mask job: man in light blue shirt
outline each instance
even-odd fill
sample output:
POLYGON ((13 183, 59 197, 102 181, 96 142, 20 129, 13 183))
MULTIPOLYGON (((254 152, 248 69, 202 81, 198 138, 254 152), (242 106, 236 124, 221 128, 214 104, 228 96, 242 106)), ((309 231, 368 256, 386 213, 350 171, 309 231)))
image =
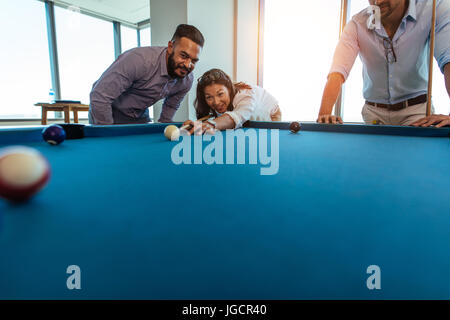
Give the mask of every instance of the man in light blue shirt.
MULTIPOLYGON (((331 114, 342 85, 347 78, 358 54, 363 62, 363 95, 366 100, 362 113, 365 123, 371 123, 375 120, 382 124, 399 125, 411 125, 425 116, 426 110, 428 79, 428 63, 432 10, 432 1, 424 0, 369 0, 370 5, 378 5, 381 23, 377 26, 368 22, 369 16, 368 9, 356 14, 346 26, 337 46, 325 89, 317 122, 325 123, 342 123, 342 119, 331 114)), ((437 12, 434 56, 445 79, 447 89, 450 97, 450 0, 437 0, 437 12)))
POLYGON ((131 124, 145 123, 150 122, 148 108, 158 101, 164 99, 159 122, 171 122, 184 97, 191 88, 193 83, 193 71, 198 60, 204 43, 203 35, 193 26, 183 24, 178 26, 172 39, 168 44, 168 47, 149 47, 135 48, 127 51, 118 57, 116 61, 103 73, 99 80, 94 83, 90 96, 89 122, 96 125, 131 124))

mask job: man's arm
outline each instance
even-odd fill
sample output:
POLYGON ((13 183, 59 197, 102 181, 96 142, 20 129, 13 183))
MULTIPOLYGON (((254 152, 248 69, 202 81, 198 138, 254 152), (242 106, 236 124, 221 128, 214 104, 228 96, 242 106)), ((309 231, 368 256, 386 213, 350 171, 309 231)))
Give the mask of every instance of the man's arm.
MULTIPOLYGON (((411 124, 413 126, 418 126, 427 127, 433 125, 437 128, 450 125, 450 115, 432 115, 423 118, 411 124)), ((450 99, 450 63, 447 63, 444 68, 444 75, 446 88, 450 99)))
POLYGON ((321 105, 317 122, 322 123, 342 123, 342 119, 331 114, 335 103, 339 95, 342 85, 350 73, 359 51, 357 27, 355 21, 350 21, 346 26, 339 41, 334 54, 332 66, 328 76, 326 85, 323 93, 321 105))
POLYGON ((179 91, 172 95, 167 97, 164 101, 161 112, 160 117, 158 121, 159 122, 163 123, 172 122, 174 116, 185 96, 190 90, 192 86, 192 81, 187 87, 182 90, 179 91))
POLYGON ((450 63, 447 63, 444 68, 444 76, 446 88, 450 99, 450 63))
POLYGON ((336 117, 331 115, 333 108, 339 95, 341 89, 344 82, 344 77, 339 73, 333 73, 329 75, 323 94, 322 98, 321 105, 317 122, 322 123, 335 123, 337 122, 342 123, 342 119, 340 117, 336 117))
POLYGON ((90 94, 90 113, 92 124, 106 125, 113 124, 114 122, 112 114, 112 102, 116 99, 131 86, 135 80, 142 76, 144 61, 142 57, 132 52, 129 52, 118 59, 104 72, 93 88, 90 94))
MULTIPOLYGON (((436 20, 436 38, 434 56, 444 76, 445 85, 450 98, 450 45, 449 47, 450 39, 450 1, 440 1, 436 10, 437 17, 436 20)), ((426 127, 433 125, 436 127, 441 127, 450 125, 450 115, 431 115, 418 120, 410 125, 426 127)))
POLYGON ((450 1, 439 1, 436 10, 436 26, 435 43, 434 56, 439 66, 440 70, 444 75, 445 83, 447 91, 450 97, 450 1))

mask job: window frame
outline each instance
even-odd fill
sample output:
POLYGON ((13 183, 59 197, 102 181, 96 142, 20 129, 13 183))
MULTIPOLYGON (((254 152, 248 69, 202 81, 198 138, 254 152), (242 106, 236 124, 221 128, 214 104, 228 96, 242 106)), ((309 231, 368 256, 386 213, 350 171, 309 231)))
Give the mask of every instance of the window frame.
MULTIPOLYGON (((55 99, 60 99, 61 95, 61 86, 59 69, 58 50, 56 38, 56 33, 57 27, 55 23, 55 18, 54 5, 64 9, 69 9, 70 5, 57 0, 50 1, 46 0, 37 0, 44 3, 44 7, 46 18, 46 30, 48 37, 48 51, 50 62, 50 73, 53 91, 55 92, 55 99)), ((111 23, 114 32, 115 56, 116 57, 122 53, 121 46, 121 39, 120 28, 122 25, 136 30, 136 34, 138 47, 141 45, 140 32, 142 29, 151 28, 150 18, 135 24, 115 18, 104 15, 81 8, 78 8, 81 14, 87 15, 97 19, 100 19, 111 23)), ((1 119, 0 118, 0 123, 15 122, 35 122, 41 118, 24 118, 6 117, 1 119)), ((64 118, 62 112, 55 112, 55 116, 54 120, 63 120, 64 118)), ((80 118, 80 120, 85 120, 88 118, 80 118)))

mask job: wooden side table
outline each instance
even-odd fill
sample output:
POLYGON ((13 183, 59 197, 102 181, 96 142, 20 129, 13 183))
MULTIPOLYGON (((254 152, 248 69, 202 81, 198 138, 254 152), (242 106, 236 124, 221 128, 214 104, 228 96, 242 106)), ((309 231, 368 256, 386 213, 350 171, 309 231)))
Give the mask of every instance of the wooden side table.
POLYGON ((64 111, 64 123, 70 123, 70 111, 73 111, 74 117, 74 122, 78 124, 78 111, 89 111, 89 105, 78 103, 68 103, 59 102, 55 103, 37 103, 34 105, 42 107, 42 111, 41 124, 46 126, 47 122, 47 111, 64 111))

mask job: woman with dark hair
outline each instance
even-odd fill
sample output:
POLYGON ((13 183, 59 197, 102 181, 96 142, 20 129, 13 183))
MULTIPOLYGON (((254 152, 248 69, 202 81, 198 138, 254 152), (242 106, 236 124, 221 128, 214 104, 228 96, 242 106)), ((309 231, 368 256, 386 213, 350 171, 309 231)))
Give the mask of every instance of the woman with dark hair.
POLYGON ((228 75, 220 69, 211 69, 205 73, 198 79, 196 99, 194 103, 196 110, 197 119, 211 114, 215 119, 206 121, 201 125, 190 120, 186 121, 184 125, 190 124, 194 127, 188 132, 192 134, 195 128, 197 134, 201 134, 207 131, 234 129, 242 127, 243 123, 248 120, 269 121, 281 121, 281 112, 277 100, 264 89, 257 86, 252 86, 241 82, 237 83, 233 83, 228 75))

